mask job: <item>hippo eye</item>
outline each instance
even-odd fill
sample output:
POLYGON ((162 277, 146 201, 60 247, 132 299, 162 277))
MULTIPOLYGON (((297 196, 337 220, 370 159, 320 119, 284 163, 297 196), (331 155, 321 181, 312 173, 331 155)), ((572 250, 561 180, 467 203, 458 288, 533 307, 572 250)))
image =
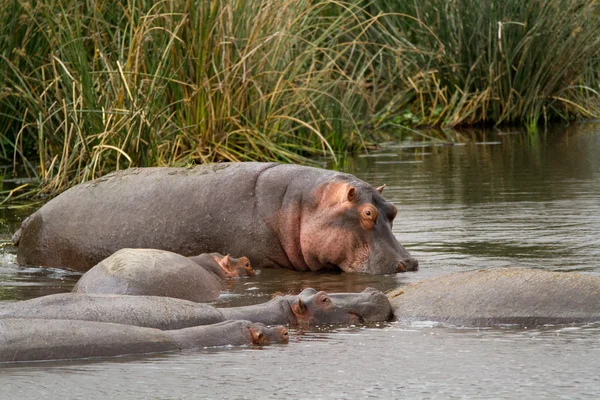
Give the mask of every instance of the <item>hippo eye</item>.
POLYGON ((369 208, 364 209, 363 214, 364 217, 369 220, 375 220, 377 217, 377 212, 373 209, 369 207, 369 208))
POLYGON ((328 297, 324 297, 321 299, 321 303, 323 304, 327 304, 330 303, 330 298, 328 297))
POLYGON ((250 263, 248 261, 245 263, 245 267, 248 268, 250 267, 250 263))

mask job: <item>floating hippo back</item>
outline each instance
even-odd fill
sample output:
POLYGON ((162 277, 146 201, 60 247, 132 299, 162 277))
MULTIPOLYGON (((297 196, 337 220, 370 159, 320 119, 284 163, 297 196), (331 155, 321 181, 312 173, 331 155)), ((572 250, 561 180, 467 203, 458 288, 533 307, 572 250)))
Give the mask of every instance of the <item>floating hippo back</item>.
POLYGON ((376 189, 351 175, 310 167, 269 163, 223 163, 190 168, 137 168, 117 172, 96 180, 76 186, 49 202, 25 220, 13 239, 18 246, 17 263, 86 270, 121 248, 157 248, 188 256, 212 252, 247 255, 254 268, 279 267, 298 270, 340 269, 347 272, 390 273, 417 269, 417 263, 395 238, 390 229, 397 209, 381 196, 382 188, 376 189))
POLYGON ((452 325, 471 326, 517 325, 529 327, 551 324, 600 323, 600 277, 569 272, 557 272, 535 269, 511 267, 455 273, 432 278, 401 287, 388 294, 397 320, 410 323, 416 321, 435 321, 452 325))
MULTIPOLYGON (((73 287, 73 293, 96 294, 114 294, 156 296, 163 296, 199 302, 215 300, 219 297, 222 283, 218 276, 211 271, 188 258, 172 252, 153 249, 132 249, 127 248, 119 250, 86 272, 73 287)), ((216 262, 211 259, 212 263, 218 268, 216 262)))

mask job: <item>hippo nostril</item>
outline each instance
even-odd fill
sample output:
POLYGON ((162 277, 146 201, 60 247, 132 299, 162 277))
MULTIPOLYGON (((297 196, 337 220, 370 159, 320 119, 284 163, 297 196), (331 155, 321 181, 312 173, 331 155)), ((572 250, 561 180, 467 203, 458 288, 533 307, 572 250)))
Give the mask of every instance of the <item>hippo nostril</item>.
POLYGON ((407 269, 410 271, 417 271, 419 266, 418 260, 414 258, 410 258, 406 261, 408 262, 407 269))
POLYGON ((407 268, 404 262, 403 261, 399 261, 397 265, 397 271, 400 272, 406 272, 407 270, 407 268))
POLYGON ((351 312, 352 319, 352 323, 359 324, 363 324, 364 322, 364 318, 358 314, 353 312, 351 312))
POLYGON ((286 342, 289 340, 289 333, 287 329, 283 328, 281 332, 282 339, 285 343, 286 342))
POLYGON ((412 258, 406 258, 408 259, 401 260, 398 262, 398 266, 399 272, 413 271, 417 271, 418 269, 418 262, 416 259, 412 258))

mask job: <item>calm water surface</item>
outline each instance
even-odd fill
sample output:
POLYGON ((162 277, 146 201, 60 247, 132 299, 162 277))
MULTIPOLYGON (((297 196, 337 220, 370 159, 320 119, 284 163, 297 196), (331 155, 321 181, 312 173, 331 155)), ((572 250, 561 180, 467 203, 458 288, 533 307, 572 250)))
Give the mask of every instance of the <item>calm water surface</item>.
MULTIPOLYGON (((470 329, 423 324, 407 326, 393 323, 369 327, 320 327, 307 332, 292 331, 290 344, 259 349, 241 348, 66 363, 43 363, 0 367, 0 394, 6 399, 73 398, 169 398, 388 398, 600 398, 600 325, 565 327, 470 329)), ((234 280, 216 303, 221 306, 241 305, 267 301, 275 291, 294 293, 307 286, 330 291, 359 291, 369 286, 385 290, 432 276, 471 269, 520 266, 600 275, 600 126, 589 124, 549 132, 534 140, 519 134, 489 134, 478 140, 452 146, 418 142, 387 143, 382 149, 346 161, 343 169, 375 185, 388 184, 384 194, 399 207, 393 230, 397 237, 421 263, 419 272, 381 276, 294 273, 287 271, 262 270, 256 277, 234 280)), ((14 249, 6 247, 0 257, 0 301, 13 301, 70 290, 80 275, 69 271, 18 267, 14 263, 14 249)), ((22 219, 34 211, 36 206, 0 209, 0 239, 7 241, 22 219)))

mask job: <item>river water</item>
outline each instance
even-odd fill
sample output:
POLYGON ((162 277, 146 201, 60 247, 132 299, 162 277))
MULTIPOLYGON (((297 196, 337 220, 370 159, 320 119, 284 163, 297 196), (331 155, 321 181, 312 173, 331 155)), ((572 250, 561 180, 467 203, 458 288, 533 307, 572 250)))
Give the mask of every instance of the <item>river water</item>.
MULTIPOLYGON (((600 398, 600 324, 580 326, 548 326, 531 329, 505 327, 481 329, 441 326, 430 323, 407 325, 390 323, 366 327, 320 327, 307 331, 292 330, 289 344, 261 348, 230 348, 154 356, 128 357, 88 361, 42 363, 0 367, 0 397, 10 399, 84 398, 89 399, 269 398, 330 399, 379 398, 520 398, 600 398)), ((377 186, 387 184, 384 195, 398 206, 399 212, 393 228, 396 236, 421 263, 418 272, 381 276, 263 270, 257 276, 234 280, 216 303, 220 306, 242 305, 267 301, 274 292, 295 293, 307 286, 329 291, 359 291, 369 286, 385 290, 446 273, 493 267, 528 267, 600 275, 600 125, 586 124, 553 130, 534 138, 518 133, 491 132, 477 138, 464 132, 464 142, 454 145, 408 140, 386 143, 379 150, 344 161, 343 169, 377 186)), ((0 255, 0 301, 14 301, 52 293, 69 291, 80 275, 68 271, 18 267, 14 263, 14 250, 8 245, 0 255)), ((0 239, 8 240, 22 219, 35 210, 36 205, 0 208, 0 239)))

